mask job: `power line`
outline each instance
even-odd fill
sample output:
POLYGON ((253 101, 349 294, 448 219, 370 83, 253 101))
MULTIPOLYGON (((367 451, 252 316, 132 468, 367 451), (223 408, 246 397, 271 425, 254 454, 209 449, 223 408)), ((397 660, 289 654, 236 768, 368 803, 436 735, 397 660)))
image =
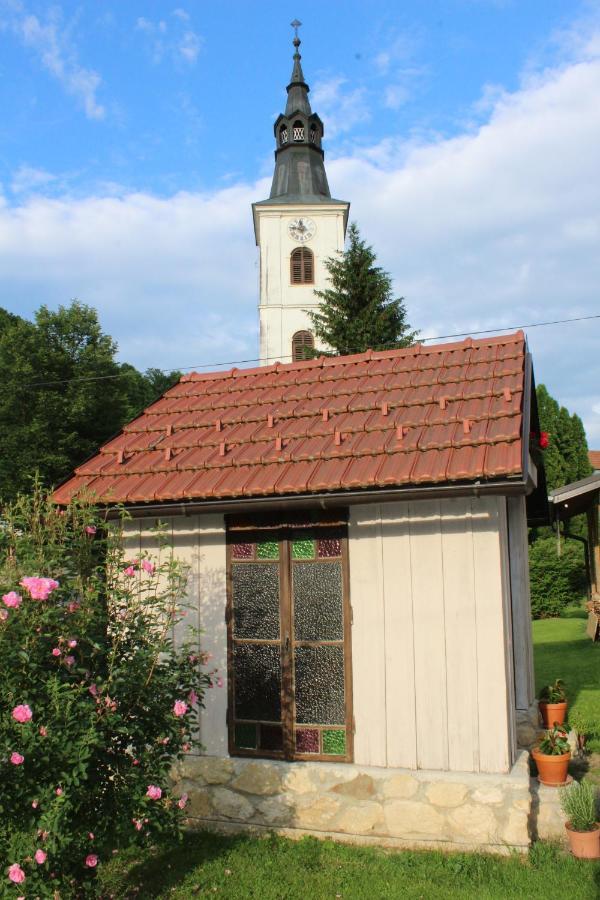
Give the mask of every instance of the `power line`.
MULTIPOLYGON (((468 336, 490 334, 497 332, 510 331, 563 324, 567 324, 600 319, 600 314, 510 326, 424 337, 418 339, 418 343, 468 336)), ((251 363, 272 362, 293 359, 291 355, 266 358, 251 358, 238 360, 208 363, 182 367, 176 367, 176 371, 196 371, 200 369, 209 369, 222 367, 243 365, 251 363)), ((22 386, 27 388, 56 386, 76 382, 91 382, 116 379, 129 376, 130 372, 121 372, 116 374, 93 376, 83 376, 65 379, 27 383, 22 386)), ((395 347, 395 343, 378 347, 382 350, 395 347)), ((166 369, 157 369, 165 375, 174 370, 166 369)), ((362 352, 357 349, 351 352, 362 352)))

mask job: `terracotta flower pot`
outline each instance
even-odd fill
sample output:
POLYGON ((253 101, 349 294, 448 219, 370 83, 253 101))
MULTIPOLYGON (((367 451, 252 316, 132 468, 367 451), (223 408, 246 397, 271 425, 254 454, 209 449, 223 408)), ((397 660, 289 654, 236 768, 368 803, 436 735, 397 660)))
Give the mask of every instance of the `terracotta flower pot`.
POLYGON ((558 786, 564 784, 567 779, 568 766, 571 755, 570 751, 566 753, 558 755, 550 755, 542 753, 536 748, 532 750, 532 754, 537 766, 540 781, 545 784, 558 786))
POLYGON ((565 825, 568 835, 571 852, 575 857, 585 859, 600 859, 600 824, 597 823, 592 831, 581 832, 572 829, 568 821, 565 825))
POLYGON ((552 728, 556 724, 563 725, 566 716, 567 700, 560 703, 550 703, 543 701, 539 701, 539 710, 542 718, 543 724, 546 729, 552 728))

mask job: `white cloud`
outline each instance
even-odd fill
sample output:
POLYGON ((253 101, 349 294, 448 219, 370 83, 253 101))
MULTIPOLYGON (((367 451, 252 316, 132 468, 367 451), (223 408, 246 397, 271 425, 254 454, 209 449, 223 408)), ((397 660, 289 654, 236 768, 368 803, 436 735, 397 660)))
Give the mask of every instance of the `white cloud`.
POLYGON ((314 109, 319 109, 319 114, 325 123, 326 133, 329 138, 336 135, 352 130, 356 124, 368 120, 370 116, 366 88, 360 87, 347 89, 348 79, 341 76, 337 76, 318 81, 311 93, 311 104, 314 109))
POLYGON ((10 187, 13 194, 18 194, 29 193, 33 191, 38 190, 56 180, 56 176, 49 172, 26 165, 21 165, 13 174, 10 187))
MULTIPOLYGON (((586 50, 586 55, 528 77, 515 93, 497 92, 484 123, 452 139, 434 137, 408 142, 393 134, 380 143, 326 163, 333 194, 353 201, 351 213, 406 300, 411 323, 425 336, 517 325, 600 313, 600 62, 586 50)), ((180 194, 164 199, 132 193, 75 200, 28 196, 21 204, 0 206, 0 285, 13 310, 27 312, 44 301, 53 306, 75 296, 99 308, 103 324, 119 341, 122 357, 140 366, 170 367, 256 357, 257 345, 257 271, 249 203, 267 196, 269 178, 253 184, 239 184, 205 194, 180 194)), ((538 382, 545 382, 556 398, 583 417, 592 443, 600 446, 600 321, 549 328, 530 328, 528 334, 538 382)), ((321 89, 333 104, 345 85, 334 82, 321 89)))
POLYGON ((62 28, 58 13, 53 9, 48 15, 47 19, 44 23, 37 16, 26 13, 22 4, 11 5, 12 12, 7 21, 10 28, 20 39, 24 45, 35 52, 46 69, 62 86, 67 93, 75 98, 83 108, 87 117, 91 119, 104 119, 105 109, 98 101, 96 96, 101 83, 101 77, 96 71, 80 64, 77 57, 77 53, 68 36, 67 29, 62 28))
POLYGON ((203 43, 203 39, 190 25, 191 17, 186 11, 180 8, 175 8, 172 13, 175 22, 170 25, 163 19, 154 22, 144 17, 139 17, 136 21, 136 30, 142 32, 145 36, 152 61, 157 64, 163 61, 164 57, 168 56, 178 62, 183 62, 190 65, 195 64, 203 43))

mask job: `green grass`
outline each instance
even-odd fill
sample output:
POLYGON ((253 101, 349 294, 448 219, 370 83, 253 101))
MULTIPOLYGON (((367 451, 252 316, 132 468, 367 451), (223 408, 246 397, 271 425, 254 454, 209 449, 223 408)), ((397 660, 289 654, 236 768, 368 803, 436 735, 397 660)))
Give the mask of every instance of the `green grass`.
POLYGON ((600 643, 595 643, 585 634, 587 614, 584 608, 575 607, 567 610, 561 618, 545 619, 533 621, 533 632, 536 693, 545 685, 560 677, 566 684, 569 706, 569 718, 574 725, 588 734, 588 750, 600 752, 600 643))
POLYGON ((504 858, 480 854, 444 854, 440 852, 385 851, 381 849, 353 847, 310 838, 293 841, 273 836, 262 839, 245 836, 227 837, 201 833, 187 836, 183 844, 174 849, 149 851, 143 856, 117 858, 99 873, 107 896, 154 898, 224 897, 233 900, 313 900, 341 898, 345 900, 391 900, 402 898, 499 900, 506 898, 533 900, 564 896, 577 900, 597 899, 600 886, 600 864, 578 861, 551 845, 537 844, 525 860, 516 856, 504 858))

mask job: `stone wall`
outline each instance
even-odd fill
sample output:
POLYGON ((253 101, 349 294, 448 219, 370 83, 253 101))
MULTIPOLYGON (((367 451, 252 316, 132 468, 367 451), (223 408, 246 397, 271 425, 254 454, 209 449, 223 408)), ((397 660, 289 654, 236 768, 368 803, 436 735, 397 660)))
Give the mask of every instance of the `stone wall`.
POLYGON ((190 827, 210 827, 221 830, 275 831, 290 835, 307 833, 364 843, 372 842, 386 846, 437 846, 449 849, 485 849, 497 852, 526 851, 530 843, 529 826, 531 799, 527 756, 522 752, 511 772, 505 775, 462 774, 305 762, 287 762, 231 758, 190 756, 173 770, 174 792, 189 794, 188 814, 190 827))

